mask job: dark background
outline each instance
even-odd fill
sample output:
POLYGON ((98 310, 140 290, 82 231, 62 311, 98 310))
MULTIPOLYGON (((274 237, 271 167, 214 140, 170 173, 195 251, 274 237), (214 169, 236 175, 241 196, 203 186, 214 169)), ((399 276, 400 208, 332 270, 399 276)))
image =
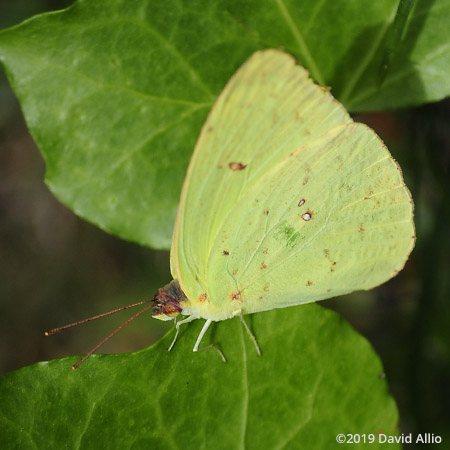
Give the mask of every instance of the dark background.
MULTIPOLYGON (((154 251, 118 239, 81 220, 53 197, 43 183, 45 168, 42 158, 26 128, 19 106, 4 75, 0 71, 0 374, 35 362, 85 352, 130 315, 126 313, 47 338, 42 334, 47 329, 153 296, 156 290, 170 280, 168 252, 154 251)), ((450 101, 445 101, 400 111, 357 115, 355 119, 368 123, 384 140, 401 166, 415 202, 416 246, 405 268, 397 277, 375 290, 357 293, 320 303, 339 312, 362 334, 368 338, 382 359, 389 385, 401 412, 401 432, 430 433, 443 436, 443 443, 439 448, 450 447, 450 232, 450 173, 450 101)), ((171 326, 144 314, 105 346, 103 352, 120 352, 136 350, 150 344, 171 326)), ((68 6, 72 1, 38 0, 0 0, 0 30, 13 25, 35 14, 68 6)))

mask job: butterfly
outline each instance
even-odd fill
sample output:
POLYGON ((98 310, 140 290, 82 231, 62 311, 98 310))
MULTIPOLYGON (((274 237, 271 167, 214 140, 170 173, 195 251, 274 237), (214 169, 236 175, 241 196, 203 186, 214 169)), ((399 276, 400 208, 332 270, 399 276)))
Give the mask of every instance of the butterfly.
MULTIPOLYGON (((292 56, 276 49, 267 49, 253 54, 231 78, 215 103, 202 129, 190 162, 182 190, 171 250, 171 270, 173 281, 158 291, 151 303, 122 325, 152 307, 152 316, 161 320, 172 320, 181 315, 187 317, 176 323, 176 333, 170 349, 174 346, 181 324, 197 319, 206 320, 192 350, 197 351, 210 323, 240 316, 259 351, 256 341, 243 319, 243 315, 322 300, 360 290, 370 289, 390 279, 402 269, 415 243, 412 198, 403 180, 400 168, 376 133, 364 124, 354 122, 341 104, 333 98, 328 89, 317 85, 310 79, 308 71, 296 63, 292 56)), ((73 367, 76 367, 118 330, 115 330, 73 367)), ((66 326, 47 332, 52 334, 66 326)), ((144 303, 140 302, 114 311, 144 303)))
POLYGON ((308 303, 375 287, 397 274, 403 267, 415 241, 412 198, 404 183, 400 168, 378 136, 365 125, 353 122, 345 109, 326 89, 315 84, 309 77, 308 71, 297 64, 293 57, 279 50, 270 49, 254 53, 229 81, 213 107, 202 129, 192 156, 182 190, 171 250, 171 271, 174 281, 158 292, 154 300, 153 318, 169 320, 181 314, 188 316, 177 325, 196 319, 207 319, 193 349, 197 351, 204 334, 212 322, 252 313, 308 303))

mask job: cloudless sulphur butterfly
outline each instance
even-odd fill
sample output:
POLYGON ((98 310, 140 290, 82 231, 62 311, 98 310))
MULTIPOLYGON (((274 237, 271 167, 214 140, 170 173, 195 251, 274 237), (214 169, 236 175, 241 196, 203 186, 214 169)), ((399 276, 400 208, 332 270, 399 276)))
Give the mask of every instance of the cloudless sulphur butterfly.
POLYGON ((292 57, 278 50, 269 49, 253 54, 231 79, 215 103, 203 128, 192 156, 182 191, 171 251, 171 270, 174 280, 155 295, 153 316, 166 321, 182 314, 188 317, 178 324, 198 318, 207 319, 194 348, 195 352, 210 323, 245 314, 317 301, 359 290, 372 288, 386 281, 402 269, 414 245, 415 235, 412 217, 413 205, 410 194, 403 181, 400 168, 376 134, 365 125, 353 122, 343 107, 323 88, 313 83, 305 69, 296 64, 292 57))
MULTIPOLYGON (((75 368, 121 328, 147 309, 153 307, 153 316, 162 320, 173 319, 181 314, 188 317, 177 323, 174 345, 181 324, 199 318, 207 319, 194 346, 195 352, 211 322, 251 313, 321 300, 359 290, 370 289, 388 280, 402 269, 414 244, 413 204, 399 167, 377 135, 365 125, 353 122, 342 105, 331 96, 327 89, 313 83, 305 69, 295 63, 292 57, 278 50, 269 49, 253 54, 230 80, 217 100, 202 130, 191 159, 182 191, 171 251, 172 282, 158 291, 152 302, 113 332, 73 366, 75 368)), ((49 331, 48 334, 140 304, 146 301, 49 331)))

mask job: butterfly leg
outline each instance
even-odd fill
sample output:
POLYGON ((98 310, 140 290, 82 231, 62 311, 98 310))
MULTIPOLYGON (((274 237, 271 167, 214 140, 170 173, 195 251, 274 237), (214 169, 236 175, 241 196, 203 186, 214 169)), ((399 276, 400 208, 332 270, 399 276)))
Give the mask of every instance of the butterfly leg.
POLYGON ((212 322, 212 320, 211 319, 207 319, 200 333, 194 346, 193 351, 196 352, 198 351, 198 348, 205 334, 212 322))
POLYGON ((177 321, 175 325, 176 327, 176 332, 173 340, 169 348, 168 347, 168 351, 171 351, 174 346, 178 336, 179 332, 180 326, 185 323, 188 323, 198 318, 194 316, 188 316, 188 317, 178 322, 177 321))
POLYGON ((227 361, 227 360, 222 351, 216 346, 212 344, 209 345, 205 347, 201 348, 198 349, 198 352, 203 351, 208 349, 212 349, 216 350, 219 354, 223 362, 226 363, 227 361))
POLYGON ((211 348, 216 350, 219 354, 220 355, 223 362, 226 363, 227 361, 223 353, 219 348, 212 344, 200 349, 199 350, 199 346, 205 334, 212 322, 212 320, 208 319, 205 323, 198 337, 193 349, 194 352, 202 351, 211 348))
POLYGON ((254 344, 257 352, 258 356, 261 356, 261 351, 255 337, 248 326, 245 320, 244 319, 242 312, 240 314, 241 323, 242 322, 250 338, 254 344))

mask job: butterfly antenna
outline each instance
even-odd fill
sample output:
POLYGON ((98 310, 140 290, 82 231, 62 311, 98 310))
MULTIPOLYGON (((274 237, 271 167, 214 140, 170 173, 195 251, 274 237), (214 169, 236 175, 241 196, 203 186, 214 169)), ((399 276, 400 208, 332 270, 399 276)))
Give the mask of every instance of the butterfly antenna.
POLYGON ((48 336, 55 334, 63 330, 76 326, 110 315, 114 314, 121 311, 147 303, 154 300, 145 300, 136 303, 121 307, 111 311, 90 317, 79 321, 62 326, 55 328, 45 332, 45 335, 48 336))
MULTIPOLYGON (((89 357, 114 336, 118 332, 132 321, 149 309, 153 307, 152 303, 139 311, 119 326, 112 332, 95 346, 84 356, 72 366, 72 369, 75 370, 89 357)), ((148 301, 144 301, 139 303, 138 303, 124 307, 118 309, 109 313, 106 313, 102 315, 93 317, 96 318, 101 317, 105 315, 111 314, 118 311, 136 306, 143 303, 148 301)), ((82 324, 85 321, 81 321, 82 324)), ((84 320, 88 321, 89 319, 84 320)), ((90 318, 91 320, 94 318, 90 318)))

